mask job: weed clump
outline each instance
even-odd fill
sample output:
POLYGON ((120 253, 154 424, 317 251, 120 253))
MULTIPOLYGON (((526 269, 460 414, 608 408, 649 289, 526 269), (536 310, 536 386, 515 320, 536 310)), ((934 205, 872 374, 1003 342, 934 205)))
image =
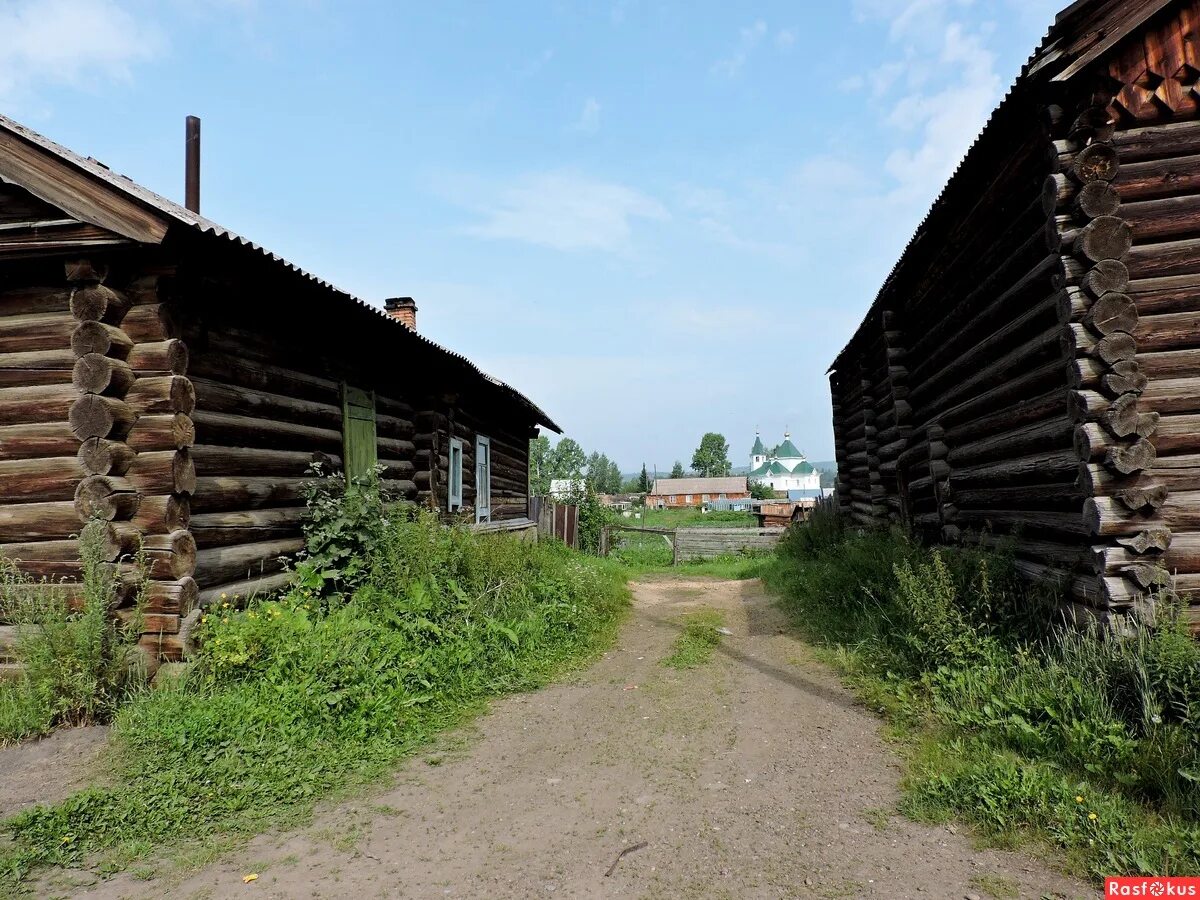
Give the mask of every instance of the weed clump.
POLYGON ((685 616, 682 620, 682 629, 673 644, 671 653, 662 661, 665 666, 678 669, 689 669, 698 667, 708 661, 719 644, 721 637, 720 629, 725 622, 721 612, 714 610, 699 610, 685 616))
POLYGON ((906 812, 920 819, 961 815, 1005 844, 1033 836, 1080 857, 1091 874, 1200 874, 1200 650, 1176 615, 1164 614, 1155 625, 1127 634, 1068 629, 1055 617, 1053 586, 1034 586, 1019 578, 1007 554, 967 547, 928 549, 899 531, 863 533, 848 528, 831 509, 821 509, 808 524, 790 530, 764 575, 804 633, 827 648, 869 705, 882 710, 914 736, 917 748, 907 783, 906 812))

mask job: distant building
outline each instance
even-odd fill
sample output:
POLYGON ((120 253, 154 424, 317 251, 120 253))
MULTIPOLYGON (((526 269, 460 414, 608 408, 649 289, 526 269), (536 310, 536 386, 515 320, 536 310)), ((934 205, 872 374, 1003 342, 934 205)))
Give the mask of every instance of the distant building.
POLYGON ((746 476, 731 476, 729 477, 703 478, 656 479, 646 499, 647 508, 699 507, 709 502, 744 499, 750 497, 746 476))
POLYGON ((757 432, 751 455, 751 470, 747 476, 749 480, 762 482, 775 491, 820 490, 820 474, 807 460, 803 453, 792 443, 789 432, 785 432, 783 443, 768 451, 757 432))

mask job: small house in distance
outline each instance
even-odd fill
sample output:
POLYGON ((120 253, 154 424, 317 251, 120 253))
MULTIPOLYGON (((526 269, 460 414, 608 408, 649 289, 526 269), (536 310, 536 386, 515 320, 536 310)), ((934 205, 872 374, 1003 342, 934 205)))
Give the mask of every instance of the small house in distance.
POLYGON ((646 507, 653 508, 699 507, 711 501, 744 499, 750 496, 745 475, 724 477, 706 478, 701 477, 672 479, 656 479, 646 499, 646 507))
POLYGON ((285 582, 282 559, 302 547, 303 485, 312 462, 356 476, 382 465, 384 485, 393 496, 488 528, 527 527, 528 443, 540 426, 559 431, 546 414, 520 393, 419 334, 413 300, 397 297, 379 311, 201 216, 0 116, 0 555, 17 560, 23 574, 60 581, 68 595, 80 582, 79 535, 84 524, 98 518, 106 558, 115 564, 130 598, 132 571, 122 560, 141 543, 151 563, 142 644, 154 657, 177 658, 180 620, 205 599, 279 587, 285 582))

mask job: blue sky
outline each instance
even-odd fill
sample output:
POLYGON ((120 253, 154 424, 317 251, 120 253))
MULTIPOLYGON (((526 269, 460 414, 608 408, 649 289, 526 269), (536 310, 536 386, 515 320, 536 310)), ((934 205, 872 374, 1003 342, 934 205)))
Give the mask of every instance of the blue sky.
POLYGON ((815 460, 833 457, 825 369, 853 329, 936 193, 1065 0, 850 0, 826 3, 605 2, 383 3, 325 0, 0 0, 0 110, 170 197, 181 199, 183 117, 203 117, 203 213, 367 300, 412 294, 420 307, 419 329, 530 395, 586 447, 615 457, 626 471, 687 461, 705 430, 725 433, 736 465, 746 461, 756 426, 771 440, 789 426, 797 444, 815 460))

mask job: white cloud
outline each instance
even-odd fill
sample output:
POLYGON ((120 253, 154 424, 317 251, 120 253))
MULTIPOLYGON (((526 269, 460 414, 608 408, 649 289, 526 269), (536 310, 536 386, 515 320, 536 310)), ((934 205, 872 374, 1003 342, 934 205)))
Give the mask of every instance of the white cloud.
POLYGON ((778 47, 782 49, 788 49, 795 43, 796 37, 796 32, 792 29, 782 29, 775 35, 775 42, 778 47))
POLYGON ((0 5, 0 96, 12 95, 45 83, 76 85, 88 85, 97 80, 128 80, 133 65, 157 57, 165 49, 165 38, 155 25, 140 21, 113 0, 17 0, 0 5))
POLYGON ((589 97, 584 103, 578 118, 574 125, 574 130, 593 135, 599 130, 600 124, 601 105, 595 98, 589 97))
POLYGON ((738 44, 731 55, 716 62, 712 67, 712 72, 732 78, 736 76, 744 66, 750 54, 762 41, 767 34, 768 30, 766 23, 761 19, 750 25, 741 29, 738 44))
POLYGON ((585 250, 624 251, 630 248, 634 219, 660 221, 670 219, 668 211, 659 201, 625 185, 597 180, 569 171, 554 171, 527 175, 493 192, 481 202, 473 201, 469 204, 484 216, 484 221, 466 229, 467 233, 483 238, 511 240, 567 251, 585 250))

